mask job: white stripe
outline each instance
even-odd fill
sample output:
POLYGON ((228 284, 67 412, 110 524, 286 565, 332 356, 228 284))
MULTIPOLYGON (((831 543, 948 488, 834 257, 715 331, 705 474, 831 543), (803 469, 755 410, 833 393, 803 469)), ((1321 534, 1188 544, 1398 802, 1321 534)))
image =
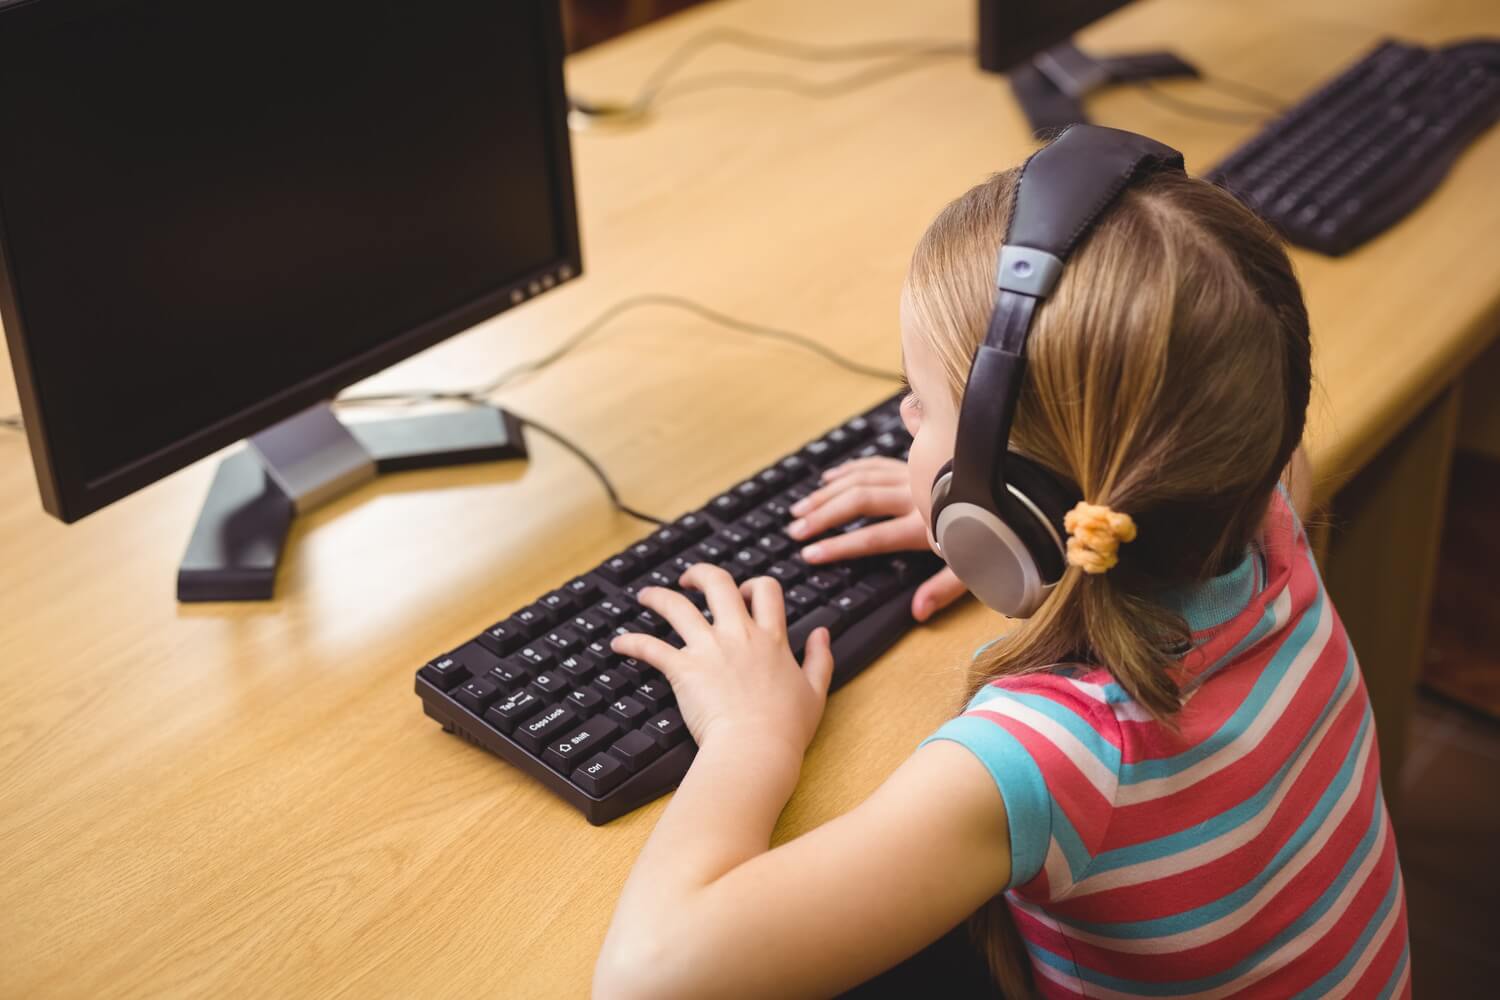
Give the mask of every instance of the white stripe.
POLYGON ((1068 935, 1090 944, 1122 953, 1156 955, 1170 954, 1213 944, 1234 933, 1255 918, 1276 896, 1291 879, 1301 873, 1333 835, 1342 820, 1357 801, 1363 783, 1361 779, 1369 762, 1374 744, 1371 730, 1367 730, 1358 752, 1355 779, 1350 781, 1324 823, 1320 825, 1313 837, 1299 849, 1251 899, 1217 920, 1192 930, 1148 939, 1125 939, 1096 934, 1068 927, 1068 935))
POLYGON ((1404 886, 1400 885, 1401 879, 1398 863, 1394 875, 1398 883, 1397 896, 1389 911, 1359 959, 1342 982, 1326 994, 1327 1000, 1348 996, 1373 961, 1380 949, 1392 934, 1395 926, 1404 908, 1404 886))
POLYGON ((1070 683, 1083 696, 1103 706, 1105 710, 1113 713, 1117 720, 1136 722, 1155 722, 1153 716, 1132 699, 1113 703, 1109 702, 1104 685, 1070 678, 1070 683))
MULTIPOLYGON (((1361 689, 1352 676, 1318 728, 1311 734, 1305 749, 1295 760, 1268 802, 1257 814, 1238 826, 1216 837, 1165 857, 1140 862, 1090 876, 1081 884, 1080 897, 1105 890, 1146 883, 1210 864, 1237 849, 1260 834, 1273 820, 1302 773, 1308 766, 1342 712, 1361 689)), ((1371 733, 1367 729, 1365 747, 1369 742, 1371 733)), ((1357 672, 1358 666, 1356 662, 1350 668, 1357 672)))
POLYGON ((1266 703, 1247 727, 1229 743, 1212 754, 1175 774, 1120 786, 1115 806, 1135 805, 1173 794, 1230 766, 1253 749, 1279 719, 1302 685, 1332 637, 1334 618, 1330 602, 1325 598, 1313 636, 1297 654, 1266 703))
POLYGON ((1388 818, 1383 808, 1380 812, 1380 826, 1372 849, 1349 880, 1332 906, 1312 925, 1294 937, 1279 949, 1266 957, 1256 968, 1233 983, 1201 995, 1206 998, 1225 997, 1240 991, 1283 968, 1312 948, 1343 920, 1354 897, 1367 880, 1383 856, 1386 842, 1391 836, 1388 818))
POLYGON ((1055 899, 1071 890, 1074 884, 1072 873, 1057 838, 1053 836, 1050 840, 1047 854, 1045 858, 1044 869, 1047 875, 1049 895, 1055 899))
MULTIPOLYGON (((1101 796, 1108 802, 1114 799, 1117 783, 1117 774, 1102 762, 1083 742, 1066 727, 1039 710, 1011 698, 999 698, 986 703, 984 710, 1013 719, 1036 731, 1068 757, 1101 796)), ((1066 711, 1071 711, 1067 706, 1053 702, 1066 711)))

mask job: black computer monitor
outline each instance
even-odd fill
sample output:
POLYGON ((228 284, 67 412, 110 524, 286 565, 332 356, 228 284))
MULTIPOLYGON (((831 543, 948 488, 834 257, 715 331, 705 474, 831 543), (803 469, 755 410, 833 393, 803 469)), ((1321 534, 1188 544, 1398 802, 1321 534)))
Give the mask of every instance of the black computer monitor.
MULTIPOLYGON (((557 0, 261 0, 257 3, 180 0, 0 0, 0 305, 43 503, 53 515, 71 522, 245 436, 266 432, 257 458, 331 432, 329 416, 277 436, 278 423, 330 399, 338 390, 580 273, 581 266, 563 88, 561 20, 557 0)), ((237 523, 221 518, 205 542, 225 557, 265 541, 246 541, 244 512, 237 523)), ((456 428, 458 457, 490 454, 470 426, 456 428)), ((259 471, 244 466, 239 499, 280 507, 258 493, 259 471)), ((373 442, 413 465, 411 436, 396 433, 373 442)), ((263 485, 295 491, 295 471, 263 485)), ((500 442, 516 428, 496 423, 500 442)))
POLYGON ((1131 0, 979 0, 979 57, 982 70, 1009 75, 1014 92, 1033 129, 1043 133, 1088 120, 1081 103, 1086 95, 1110 83, 1174 76, 1195 76, 1198 72, 1181 58, 1164 51, 1114 56, 1084 53, 1070 40, 1073 33, 1127 4, 1131 0))

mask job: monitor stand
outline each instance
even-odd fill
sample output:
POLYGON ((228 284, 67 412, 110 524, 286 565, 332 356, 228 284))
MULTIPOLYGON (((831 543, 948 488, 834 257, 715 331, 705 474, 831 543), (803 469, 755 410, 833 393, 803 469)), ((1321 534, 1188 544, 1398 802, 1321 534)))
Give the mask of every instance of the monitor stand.
POLYGON ((1088 118, 1082 107, 1082 99, 1092 92, 1115 83, 1180 76, 1197 77, 1200 73, 1190 64, 1167 51, 1109 56, 1092 56, 1083 52, 1070 40, 1043 51, 1009 72, 1012 89, 1035 133, 1051 132, 1075 123, 1088 123, 1088 118))
POLYGON ((327 404, 320 404, 250 437, 245 448, 221 461, 179 569, 177 592, 180 602, 269 600, 273 595, 275 576, 293 516, 333 499, 382 473, 526 457, 521 424, 513 415, 491 406, 413 417, 344 424, 327 404))

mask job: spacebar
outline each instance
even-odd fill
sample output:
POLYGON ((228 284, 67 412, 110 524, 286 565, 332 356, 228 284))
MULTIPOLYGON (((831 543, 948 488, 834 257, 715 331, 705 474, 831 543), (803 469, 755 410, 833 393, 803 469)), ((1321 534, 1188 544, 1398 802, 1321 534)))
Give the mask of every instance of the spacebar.
POLYGON ((811 633, 819 627, 828 627, 832 636, 840 631, 841 615, 834 607, 825 606, 817 608, 792 624, 788 629, 788 642, 792 652, 800 658, 806 642, 811 633))

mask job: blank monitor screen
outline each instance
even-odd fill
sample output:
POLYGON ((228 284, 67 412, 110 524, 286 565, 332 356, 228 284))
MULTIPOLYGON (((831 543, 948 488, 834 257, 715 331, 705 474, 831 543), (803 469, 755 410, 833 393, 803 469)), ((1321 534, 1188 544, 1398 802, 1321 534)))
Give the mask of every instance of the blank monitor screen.
POLYGON ((45 505, 69 521, 511 305, 539 287, 577 274, 579 257, 561 78, 561 44, 556 0, 261 0, 255 4, 197 0, 0 0, 0 201, 1 303, 33 443, 45 439, 37 464, 45 505))

